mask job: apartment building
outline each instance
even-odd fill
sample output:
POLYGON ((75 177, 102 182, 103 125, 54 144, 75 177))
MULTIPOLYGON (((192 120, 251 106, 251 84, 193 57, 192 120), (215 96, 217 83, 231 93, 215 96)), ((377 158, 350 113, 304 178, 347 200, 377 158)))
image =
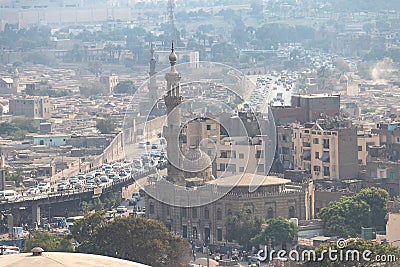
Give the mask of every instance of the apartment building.
POLYGON ((293 152, 295 169, 302 169, 311 173, 313 179, 355 179, 358 175, 358 166, 357 135, 356 127, 352 126, 351 121, 331 119, 323 119, 314 123, 298 124, 293 125, 293 136, 294 150, 293 152))

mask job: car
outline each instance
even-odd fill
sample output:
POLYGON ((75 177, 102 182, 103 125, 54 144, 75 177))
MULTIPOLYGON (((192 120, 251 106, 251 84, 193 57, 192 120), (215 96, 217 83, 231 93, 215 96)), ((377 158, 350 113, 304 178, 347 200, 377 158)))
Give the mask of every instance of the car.
POLYGON ((72 177, 69 179, 69 183, 72 184, 79 183, 80 179, 77 177, 72 177))
POLYGON ((132 198, 130 199, 129 200, 129 206, 136 206, 137 204, 137 199, 136 198, 132 198))
POLYGON ((60 191, 58 192, 63 191, 71 189, 70 188, 69 184, 63 183, 65 184, 59 184, 57 187, 57 191, 60 191))
POLYGON ((117 162, 115 163, 113 163, 112 166, 113 169, 117 169, 121 168, 121 163, 117 162))
POLYGON ((85 176, 86 180, 88 180, 92 179, 97 175, 91 174, 93 173, 89 173, 85 176))
POLYGON ((82 184, 80 183, 75 183, 74 185, 74 189, 79 189, 77 190, 82 189, 82 184))
POLYGON ((138 202, 141 198, 140 193, 138 192, 133 192, 132 194, 132 198, 135 198, 138 202))
POLYGON ((116 210, 117 210, 117 213, 122 213, 127 212, 127 207, 125 206, 118 206, 116 210))
POLYGON ((104 176, 100 176, 100 181, 104 183, 106 183, 110 180, 109 179, 108 177, 103 175, 104 176))
POLYGON ((115 175, 112 177, 110 178, 114 181, 116 181, 120 180, 120 176, 119 175, 115 175))
POLYGON ((119 173, 119 176, 123 177, 127 176, 127 173, 123 170, 122 169, 119 173))
POLYGON ((37 187, 41 192, 45 192, 49 190, 50 188, 50 183, 46 182, 40 182, 37 187))
POLYGON ((93 189, 97 187, 95 183, 86 183, 85 188, 86 189, 93 189))
POLYGON ((26 192, 25 191, 26 195, 36 195, 41 193, 39 192, 41 192, 39 188, 35 187, 33 187, 29 188, 26 192))
POLYGON ((152 144, 151 149, 158 149, 158 144, 154 144, 156 143, 152 144))
POLYGON ((145 148, 146 146, 146 142, 139 142, 138 147, 139 148, 145 148))

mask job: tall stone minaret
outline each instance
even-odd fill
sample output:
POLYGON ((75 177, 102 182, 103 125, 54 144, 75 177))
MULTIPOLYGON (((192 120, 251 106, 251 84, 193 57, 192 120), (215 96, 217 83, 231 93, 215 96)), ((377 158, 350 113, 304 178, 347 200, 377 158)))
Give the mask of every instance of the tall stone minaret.
POLYGON ((168 163, 167 167, 168 175, 168 180, 173 183, 178 185, 185 186, 185 180, 183 170, 183 159, 181 149, 181 140, 180 136, 181 126, 181 112, 180 105, 183 99, 180 93, 180 83, 181 75, 176 70, 175 66, 177 57, 174 51, 173 42, 172 45, 172 49, 169 56, 170 66, 171 64, 170 72, 166 73, 165 78, 167 82, 167 93, 164 97, 164 101, 167 108, 167 125, 164 129, 164 134, 167 141, 167 151, 168 163))
POLYGON ((156 80, 156 72, 155 70, 156 66, 156 62, 154 54, 154 49, 152 44, 150 51, 151 52, 150 67, 149 73, 150 79, 148 87, 149 91, 149 96, 150 102, 153 106, 155 104, 158 99, 157 89, 156 80))

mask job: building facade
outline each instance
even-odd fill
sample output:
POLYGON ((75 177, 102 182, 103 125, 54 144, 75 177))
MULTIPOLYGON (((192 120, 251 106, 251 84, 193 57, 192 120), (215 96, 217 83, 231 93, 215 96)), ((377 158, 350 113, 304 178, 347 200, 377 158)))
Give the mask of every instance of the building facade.
POLYGON ((48 97, 33 97, 31 98, 18 98, 9 100, 9 114, 17 116, 24 116, 28 118, 46 118, 44 119, 50 118, 52 109, 52 105, 48 97))
POLYGON ((294 158, 294 165, 295 169, 307 170, 311 174, 313 179, 353 179, 358 177, 358 166, 357 135, 356 127, 352 126, 350 121, 342 120, 320 120, 314 123, 307 123, 303 125, 299 124, 293 126, 294 158))

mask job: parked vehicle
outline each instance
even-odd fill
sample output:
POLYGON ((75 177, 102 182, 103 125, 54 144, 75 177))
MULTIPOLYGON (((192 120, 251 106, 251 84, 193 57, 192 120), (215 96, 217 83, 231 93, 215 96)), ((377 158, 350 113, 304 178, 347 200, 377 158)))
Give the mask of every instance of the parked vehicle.
POLYGON ((5 191, 0 191, 0 201, 6 201, 10 202, 18 200, 20 196, 16 191, 12 190, 3 190, 5 191))
POLYGON ((38 187, 38 189, 42 192, 47 192, 50 188, 50 183, 42 182, 40 183, 39 183, 37 187, 38 187))
POLYGON ((127 212, 127 207, 125 206, 118 206, 117 209, 117 213, 122 213, 127 212))
POLYGON ((133 192, 132 194, 132 198, 135 198, 138 202, 141 198, 140 193, 138 192, 133 192))
POLYGON ((41 193, 40 189, 35 187, 33 187, 29 188, 26 192, 26 195, 36 195, 41 193))
POLYGON ((84 216, 76 216, 72 217, 68 217, 66 220, 66 224, 67 228, 69 228, 74 225, 74 221, 75 223, 76 221, 84 218, 84 216))

